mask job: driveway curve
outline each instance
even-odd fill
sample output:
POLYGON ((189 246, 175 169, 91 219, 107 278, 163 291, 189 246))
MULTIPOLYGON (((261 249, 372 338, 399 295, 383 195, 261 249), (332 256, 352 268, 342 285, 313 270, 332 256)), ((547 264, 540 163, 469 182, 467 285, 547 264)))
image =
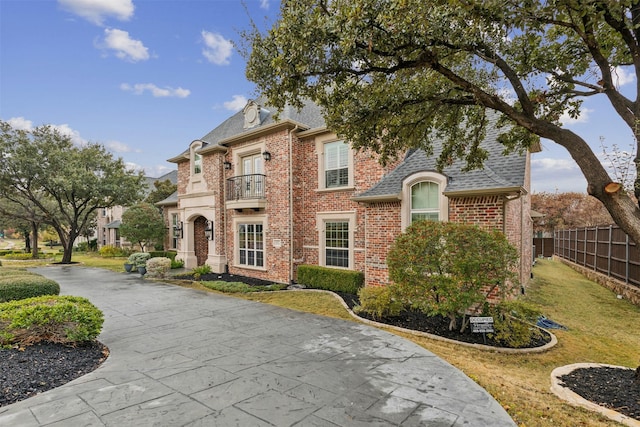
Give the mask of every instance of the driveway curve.
POLYGON ((368 426, 432 426, 437 427, 516 426, 508 414, 488 393, 460 371, 425 349, 400 337, 366 325, 294 311, 273 306, 151 281, 136 275, 76 266, 58 266, 33 269, 38 273, 58 281, 62 294, 86 297, 104 312, 105 322, 99 340, 110 348, 110 357, 98 369, 63 386, 0 409, 0 426, 368 426))

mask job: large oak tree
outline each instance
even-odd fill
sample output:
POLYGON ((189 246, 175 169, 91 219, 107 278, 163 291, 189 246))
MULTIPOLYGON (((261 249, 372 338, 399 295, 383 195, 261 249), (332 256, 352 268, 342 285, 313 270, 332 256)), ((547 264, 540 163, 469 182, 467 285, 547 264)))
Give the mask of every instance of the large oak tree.
MULTIPOLYGON (((638 82, 633 97, 624 96, 616 85, 616 69, 627 66, 640 76, 640 6, 636 0, 600 1, 553 0, 539 1, 487 0, 483 1, 417 0, 282 0, 280 20, 265 34, 256 29, 246 34, 248 58, 247 76, 276 108, 301 105, 302 99, 311 98, 323 108, 328 126, 350 141, 355 148, 371 148, 386 162, 408 147, 419 147, 429 151, 434 137, 447 143, 439 162, 442 167, 457 158, 466 159, 470 167, 479 167, 487 155, 480 146, 490 115, 497 112, 503 125, 500 140, 507 150, 527 149, 542 136, 566 148, 588 181, 588 193, 600 200, 614 219, 636 242, 640 242, 640 211, 637 204, 618 185, 611 185, 612 180, 594 152, 582 136, 563 127, 559 120, 565 112, 576 118, 585 97, 601 97, 622 119, 636 140, 640 140, 638 82)), ((636 181, 635 192, 640 195, 640 187, 636 181)))
POLYGON ((40 126, 31 131, 13 129, 10 124, 0 121, 0 197, 38 217, 42 223, 51 225, 56 231, 63 247, 62 263, 71 263, 74 241, 91 221, 96 210, 117 205, 130 205, 140 200, 143 192, 144 178, 141 173, 135 173, 127 168, 122 159, 116 159, 100 144, 88 144, 84 146, 75 146, 67 135, 63 135, 51 126, 40 126))

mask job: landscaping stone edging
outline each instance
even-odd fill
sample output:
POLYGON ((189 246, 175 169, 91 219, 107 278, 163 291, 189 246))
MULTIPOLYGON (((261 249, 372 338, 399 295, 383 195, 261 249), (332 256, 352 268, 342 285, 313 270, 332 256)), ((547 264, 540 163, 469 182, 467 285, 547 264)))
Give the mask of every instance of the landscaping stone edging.
POLYGON ((570 373, 575 370, 581 368, 608 367, 620 369, 632 369, 627 367, 595 363, 576 363, 559 367, 553 370, 551 374, 551 386, 550 390, 561 399, 572 405, 581 407, 601 414, 610 419, 630 427, 640 427, 640 421, 634 419, 608 408, 603 407, 587 400, 582 397, 568 388, 563 386, 559 378, 570 373))
MULTIPOLYGON (((417 331, 396 326, 378 322, 363 318, 354 313, 339 295, 331 291, 315 289, 297 289, 294 291, 307 291, 328 293, 337 298, 352 317, 367 324, 378 327, 386 328, 405 333, 454 344, 461 345, 485 351, 489 351, 512 354, 525 354, 540 353, 548 351, 558 343, 556 336, 552 333, 535 325, 532 325, 543 330, 550 335, 551 341, 543 346, 539 347, 519 349, 495 347, 486 345, 463 342, 420 331, 417 331)), ((285 292, 291 292, 290 290, 285 292)))

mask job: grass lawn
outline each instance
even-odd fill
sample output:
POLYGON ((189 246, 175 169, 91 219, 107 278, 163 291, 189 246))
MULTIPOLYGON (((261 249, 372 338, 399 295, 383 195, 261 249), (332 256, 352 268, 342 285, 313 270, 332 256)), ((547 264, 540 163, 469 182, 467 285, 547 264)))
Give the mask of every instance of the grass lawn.
MULTIPOLYGON (((553 331, 560 343, 547 353, 514 355, 480 350, 392 331, 426 348, 460 369, 491 393, 505 408, 519 426, 542 427, 615 426, 621 425, 595 413, 566 404, 550 392, 550 374, 555 367, 582 362, 597 362, 636 368, 640 363, 640 343, 636 326, 640 323, 640 308, 624 300, 617 299, 616 295, 557 261, 539 260, 534 268, 534 277, 525 298, 540 308, 545 316, 568 327, 568 331, 553 331)), ((233 294, 239 297, 312 313, 350 320, 354 320, 339 302, 330 294, 306 291, 233 294)), ((124 258, 102 258, 96 255, 74 254, 73 260, 88 266, 104 268, 119 272, 123 271, 124 258)), ((185 281, 168 281, 182 286, 214 292, 195 282, 185 281)), ((4 266, 34 266, 33 262, 2 260, 4 266)))

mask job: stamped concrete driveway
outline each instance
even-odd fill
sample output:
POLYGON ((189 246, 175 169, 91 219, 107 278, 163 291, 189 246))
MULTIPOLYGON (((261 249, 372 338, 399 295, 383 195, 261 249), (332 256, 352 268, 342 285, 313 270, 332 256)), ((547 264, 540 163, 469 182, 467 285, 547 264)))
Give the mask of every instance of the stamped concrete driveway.
POLYGON ((34 271, 60 282, 62 294, 85 296, 105 313, 105 324, 99 340, 110 348, 110 357, 95 371, 58 388, 15 404, 0 408, 0 426, 396 426, 515 426, 510 417, 487 392, 458 370, 423 348, 392 334, 361 324, 293 311, 273 306, 141 279, 139 275, 113 272, 76 266, 38 268, 34 271))

